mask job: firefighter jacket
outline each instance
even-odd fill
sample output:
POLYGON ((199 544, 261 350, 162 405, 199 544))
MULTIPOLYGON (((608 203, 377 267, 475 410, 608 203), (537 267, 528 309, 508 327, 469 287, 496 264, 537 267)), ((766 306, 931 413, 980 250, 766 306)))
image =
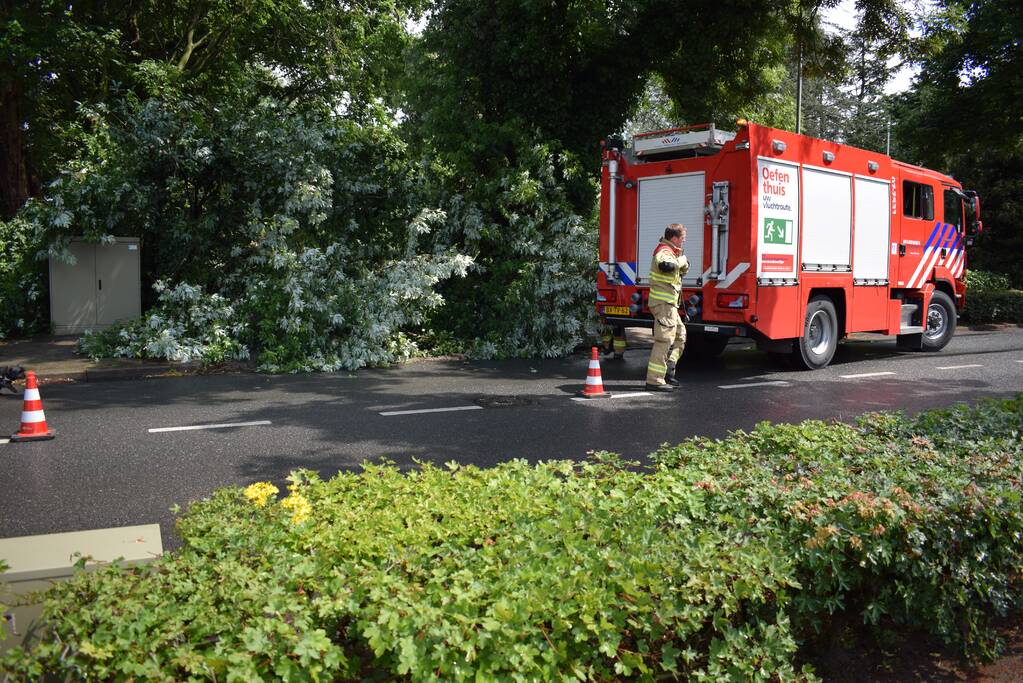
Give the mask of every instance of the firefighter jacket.
POLYGON ((654 251, 649 274, 650 279, 649 304, 650 308, 667 303, 677 307, 682 287, 682 277, 688 272, 689 264, 687 257, 669 241, 662 238, 654 251), (676 266, 668 270, 662 269, 662 263, 676 266))

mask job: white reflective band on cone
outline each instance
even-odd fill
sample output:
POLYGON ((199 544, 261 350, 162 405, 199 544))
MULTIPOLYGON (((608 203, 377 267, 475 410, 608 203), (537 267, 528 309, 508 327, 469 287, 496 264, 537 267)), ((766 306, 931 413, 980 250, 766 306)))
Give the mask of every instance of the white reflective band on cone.
POLYGON ((27 401, 32 400, 40 400, 40 396, 39 391, 36 387, 32 389, 24 389, 23 400, 27 401))
POLYGON ((588 376, 586 380, 586 385, 601 385, 602 383, 598 377, 594 377, 588 376))
POLYGON ((39 410, 37 411, 23 411, 21 414, 21 423, 36 423, 45 421, 44 410, 39 410))

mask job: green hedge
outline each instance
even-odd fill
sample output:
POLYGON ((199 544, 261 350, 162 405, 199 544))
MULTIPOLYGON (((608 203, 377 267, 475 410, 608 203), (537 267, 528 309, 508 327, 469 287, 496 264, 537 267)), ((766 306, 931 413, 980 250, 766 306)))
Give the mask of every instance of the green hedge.
POLYGON ((964 320, 970 323, 992 323, 996 322, 1011 323, 1023 323, 1023 291, 1019 290, 987 291, 973 292, 967 290, 967 304, 962 316, 964 320))
POLYGON ((800 644, 811 642, 836 616, 861 615, 868 625, 901 624, 923 628, 975 656, 995 653, 992 622, 1020 604, 1023 516, 1021 502, 1023 394, 1016 399, 930 412, 914 418, 871 413, 852 425, 811 421, 796 425, 762 425, 722 440, 695 439, 654 453, 652 466, 643 469, 601 452, 585 463, 513 461, 491 469, 427 466, 405 473, 388 464, 323 481, 307 471, 293 473, 289 495, 280 502, 270 484, 223 490, 191 507, 177 522, 185 546, 145 568, 106 568, 52 588, 45 603, 50 629, 31 651, 13 650, 1 663, 17 680, 55 671, 78 680, 389 680, 398 675, 415 680, 652 680, 666 674, 693 680, 802 680, 814 676, 793 666, 800 644))
POLYGON ((962 321, 975 324, 988 323, 1023 323, 1023 291, 1011 289, 1009 277, 1001 273, 979 270, 969 270, 966 275, 967 291, 967 303, 962 315, 962 321))

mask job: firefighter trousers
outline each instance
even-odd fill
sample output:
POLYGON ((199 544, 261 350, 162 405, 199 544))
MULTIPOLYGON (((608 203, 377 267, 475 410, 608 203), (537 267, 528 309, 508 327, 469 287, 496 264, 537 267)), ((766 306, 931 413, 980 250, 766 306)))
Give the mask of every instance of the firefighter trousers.
POLYGON ((665 375, 668 370, 669 363, 675 365, 683 352, 686 340, 686 331, 685 326, 679 315, 677 307, 669 303, 665 303, 651 308, 654 319, 654 325, 653 344, 647 370, 646 384, 659 385, 665 384, 665 375))
POLYGON ((613 351, 615 359, 621 359, 627 347, 625 328, 615 326, 612 331, 606 331, 602 336, 603 351, 605 354, 613 351))

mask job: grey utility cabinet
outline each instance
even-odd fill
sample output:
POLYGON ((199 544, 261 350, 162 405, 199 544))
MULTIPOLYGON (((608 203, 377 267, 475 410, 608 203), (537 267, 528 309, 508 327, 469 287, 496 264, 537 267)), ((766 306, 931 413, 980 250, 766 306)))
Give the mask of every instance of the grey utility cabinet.
POLYGON ((141 314, 140 243, 138 238, 117 237, 113 243, 97 244, 74 238, 68 248, 75 259, 75 264, 67 264, 51 258, 49 264, 51 321, 56 334, 80 334, 87 330, 101 330, 120 320, 136 317, 141 314))

